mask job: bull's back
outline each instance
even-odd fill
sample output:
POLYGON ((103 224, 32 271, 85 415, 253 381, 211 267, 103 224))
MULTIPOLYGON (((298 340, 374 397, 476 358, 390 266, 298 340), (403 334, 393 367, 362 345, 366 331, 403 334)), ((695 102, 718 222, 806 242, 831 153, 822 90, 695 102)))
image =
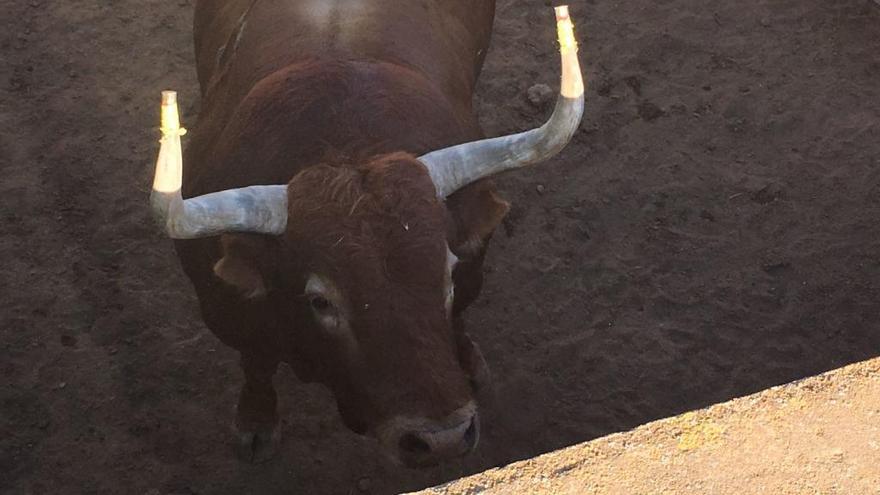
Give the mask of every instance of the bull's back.
POLYGON ((303 59, 323 57, 341 60, 378 60, 402 64, 422 72, 451 98, 469 100, 489 40, 494 10, 494 0, 199 0, 196 4, 194 29, 198 75, 205 98, 222 98, 226 105, 235 105, 257 81, 280 69, 303 59))

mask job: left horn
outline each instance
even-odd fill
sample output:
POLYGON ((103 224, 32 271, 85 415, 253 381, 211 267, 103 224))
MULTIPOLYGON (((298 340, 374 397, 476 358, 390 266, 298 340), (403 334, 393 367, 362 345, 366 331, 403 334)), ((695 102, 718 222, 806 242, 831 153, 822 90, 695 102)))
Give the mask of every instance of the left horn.
POLYGON ((517 134, 461 144, 429 153, 418 158, 425 164, 434 183, 438 196, 444 198, 474 181, 511 169, 525 166, 546 160, 561 151, 570 140, 580 123, 584 107, 584 86, 577 54, 577 44, 567 6, 555 7, 561 58, 561 89, 553 113, 548 121, 539 128, 517 134))
POLYGON ((284 232, 287 222, 287 185, 253 186, 216 192, 184 200, 181 193, 182 179, 182 162, 181 137, 186 131, 180 126, 176 91, 163 91, 162 96, 162 136, 150 201, 155 218, 172 239, 188 239, 218 235, 227 232, 247 232, 279 235, 284 232))

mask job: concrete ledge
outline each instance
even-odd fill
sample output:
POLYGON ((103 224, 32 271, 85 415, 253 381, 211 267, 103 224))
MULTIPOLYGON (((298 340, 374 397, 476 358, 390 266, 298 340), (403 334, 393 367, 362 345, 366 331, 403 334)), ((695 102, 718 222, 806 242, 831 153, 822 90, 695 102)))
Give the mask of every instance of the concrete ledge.
POLYGON ((647 424, 628 432, 616 434, 499 468, 420 492, 424 494, 667 494, 805 494, 880 495, 880 357, 692 412, 647 424))

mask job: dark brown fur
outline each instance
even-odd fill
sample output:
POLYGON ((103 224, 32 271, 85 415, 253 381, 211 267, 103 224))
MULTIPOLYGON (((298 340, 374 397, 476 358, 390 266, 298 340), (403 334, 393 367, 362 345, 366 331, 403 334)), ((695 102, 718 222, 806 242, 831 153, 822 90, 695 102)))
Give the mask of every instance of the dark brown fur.
POLYGON ((357 38, 345 44, 345 27, 328 23, 310 31, 306 22, 271 0, 202 1, 196 4, 196 50, 203 100, 199 123, 192 132, 185 159, 184 196, 249 185, 289 183, 290 219, 285 236, 232 235, 175 243, 183 266, 196 288, 205 322, 224 343, 241 351, 246 381, 239 404, 238 427, 248 432, 264 429, 277 423, 271 377, 278 363, 287 361, 302 379, 325 382, 334 392, 344 419, 355 431, 365 431, 395 415, 441 418, 473 397, 467 380, 479 360, 467 336, 447 318, 443 304, 446 244, 462 259, 453 276, 456 283, 455 316, 478 295, 482 281, 481 266, 486 242, 508 209, 489 182, 474 183, 442 202, 437 196, 418 154, 481 137, 470 99, 488 42, 494 1, 369 1, 388 16, 357 18, 357 38), (352 301, 355 351, 318 327, 302 294, 307 274, 318 272, 332 277, 352 301), (415 33, 441 33, 429 40, 415 33))

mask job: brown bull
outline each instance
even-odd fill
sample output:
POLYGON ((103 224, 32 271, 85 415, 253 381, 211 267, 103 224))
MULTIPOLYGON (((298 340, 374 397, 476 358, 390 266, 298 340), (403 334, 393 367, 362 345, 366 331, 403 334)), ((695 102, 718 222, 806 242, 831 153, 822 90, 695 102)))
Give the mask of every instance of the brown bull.
POLYGON ((186 173, 183 177, 175 95, 168 91, 163 98, 163 137, 151 201, 161 224, 176 242, 179 257, 197 292, 205 322, 222 341, 240 351, 245 380, 237 408, 238 451, 250 460, 263 460, 277 448, 279 430, 272 376, 280 362, 288 363, 302 380, 323 382, 334 392, 343 421, 354 431, 373 434, 394 458, 408 466, 428 465, 466 453, 475 447, 480 431, 473 391, 485 372, 480 353, 463 330, 458 316, 476 298, 482 283, 481 267, 487 241, 509 208, 485 178, 504 170, 544 160, 565 146, 581 120, 583 88, 567 9, 557 9, 563 68, 561 93, 552 117, 541 129, 483 141, 472 106, 473 89, 488 45, 494 10, 494 0, 202 0, 195 4, 195 47, 203 107, 186 154, 186 173))

